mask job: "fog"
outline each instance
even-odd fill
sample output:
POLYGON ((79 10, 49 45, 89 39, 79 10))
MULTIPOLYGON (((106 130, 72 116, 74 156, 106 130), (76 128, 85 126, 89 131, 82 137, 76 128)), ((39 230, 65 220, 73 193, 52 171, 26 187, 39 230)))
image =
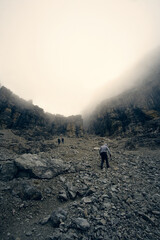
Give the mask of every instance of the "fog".
POLYGON ((0 83, 12 91, 20 97, 28 100, 32 99, 34 104, 39 106, 47 112, 55 114, 61 114, 67 116, 75 114, 81 114, 88 105, 92 105, 106 96, 110 97, 125 89, 128 86, 132 86, 132 81, 134 77, 130 78, 125 81, 122 76, 138 62, 149 52, 159 46, 160 40, 160 13, 159 15, 160 4, 160 0, 45 0, 0 0, 0 83), (108 86, 108 92, 102 91, 108 86))
POLYGON ((83 111, 82 114, 85 118, 86 117, 92 113, 96 108, 98 106, 102 103, 102 105, 104 100, 108 100, 115 97, 119 97, 119 95, 123 94, 138 87, 144 83, 149 84, 147 83, 151 81, 158 78, 159 80, 159 76, 160 70, 159 71, 160 64, 160 46, 150 52, 149 52, 145 55, 138 61, 132 66, 125 71, 120 75, 116 78, 110 81, 109 81, 104 85, 95 91, 90 102, 83 111))

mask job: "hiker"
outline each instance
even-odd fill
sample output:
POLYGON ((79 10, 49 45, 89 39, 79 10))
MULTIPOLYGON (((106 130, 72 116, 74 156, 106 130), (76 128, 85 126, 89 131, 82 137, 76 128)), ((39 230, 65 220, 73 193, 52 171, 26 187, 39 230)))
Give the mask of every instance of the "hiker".
POLYGON ((61 140, 64 145, 64 138, 61 139, 61 140))
POLYGON ((108 144, 105 144, 101 146, 99 152, 99 153, 101 157, 101 169, 103 169, 103 164, 105 159, 106 161, 106 167, 109 168, 110 167, 109 164, 108 159, 108 155, 106 154, 109 154, 110 155, 110 159, 111 158, 111 154, 109 149, 107 145, 108 144))
POLYGON ((58 145, 59 145, 61 141, 60 140, 58 137, 58 145))

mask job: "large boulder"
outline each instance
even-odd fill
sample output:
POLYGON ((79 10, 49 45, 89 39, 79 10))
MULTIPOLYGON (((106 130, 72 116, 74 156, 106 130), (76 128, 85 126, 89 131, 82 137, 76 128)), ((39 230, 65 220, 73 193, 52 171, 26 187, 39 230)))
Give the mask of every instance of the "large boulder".
POLYGON ((31 177, 33 177, 43 179, 50 179, 54 177, 67 171, 70 167, 70 165, 65 164, 61 159, 45 158, 40 155, 36 154, 24 154, 19 157, 15 159, 15 164, 17 167, 19 172, 25 172, 29 173, 31 177))

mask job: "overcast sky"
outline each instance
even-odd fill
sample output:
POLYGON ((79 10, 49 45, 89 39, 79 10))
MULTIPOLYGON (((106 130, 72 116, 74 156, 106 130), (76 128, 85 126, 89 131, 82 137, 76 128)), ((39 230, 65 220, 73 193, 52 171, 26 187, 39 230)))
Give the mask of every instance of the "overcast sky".
POLYGON ((149 51, 159 46, 160 40, 160 0, 0 0, 0 83, 8 88, 16 94, 27 100, 32 99, 34 104, 38 105, 48 112, 62 114, 66 116, 74 114, 79 114, 90 102, 97 89, 106 86, 106 82, 118 77, 149 51))

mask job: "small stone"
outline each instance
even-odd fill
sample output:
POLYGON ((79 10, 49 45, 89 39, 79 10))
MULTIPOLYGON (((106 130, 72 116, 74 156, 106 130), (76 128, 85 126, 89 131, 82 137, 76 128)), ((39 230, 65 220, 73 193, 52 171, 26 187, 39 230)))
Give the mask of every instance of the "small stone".
POLYGON ((89 189, 88 190, 85 195, 86 196, 88 196, 94 193, 95 191, 96 190, 92 187, 89 189))
POLYGON ((65 219, 66 221, 67 216, 67 212, 61 208, 60 208, 57 210, 52 212, 51 217, 50 215, 50 220, 54 228, 55 227, 59 227, 60 223, 64 221, 65 219))
POLYGON ((94 147, 94 150, 99 150, 101 148, 97 147, 94 147))
POLYGON ((44 224, 48 223, 49 219, 50 219, 50 215, 46 217, 40 221, 41 226, 42 225, 46 225, 44 224))
POLYGON ((67 201, 68 199, 67 195, 65 191, 60 191, 58 196, 58 200, 59 199, 62 201, 67 201))
POLYGON ((68 190, 69 197, 73 200, 76 198, 77 192, 69 191, 68 190))
POLYGON ((70 198, 74 200, 75 199, 77 194, 77 189, 71 184, 73 183, 67 182, 66 185, 68 192, 70 198))
POLYGON ((148 216, 145 214, 141 212, 138 212, 139 215, 146 221, 152 224, 153 225, 155 225, 154 221, 148 216))
POLYGON ((19 208, 23 208, 25 206, 23 202, 19 207, 19 208))
POLYGON ((118 186, 114 185, 112 187, 111 185, 111 189, 114 193, 115 192, 117 191, 116 187, 118 186))
POLYGON ((111 208, 112 207, 111 203, 107 202, 109 203, 103 203, 103 206, 106 208, 111 208))
POLYGON ((160 215, 160 211, 153 211, 151 212, 155 215, 160 215))
POLYGON ((60 176, 60 181, 64 183, 65 183, 66 179, 62 176, 60 176))
POLYGON ((91 203, 92 201, 90 198, 86 197, 85 197, 82 199, 84 203, 91 203))
POLYGON ((104 212, 104 217, 108 218, 109 217, 108 212, 104 212))
POLYGON ((73 222, 75 227, 75 228, 79 229, 83 231, 85 231, 89 229, 90 227, 90 225, 86 219, 82 218, 76 218, 76 220, 75 218, 73 222))
POLYGON ((102 225, 106 225, 106 220, 105 219, 101 219, 100 222, 102 225))
POLYGON ((31 230, 30 232, 29 230, 27 233, 26 231, 26 236, 31 236, 32 234, 31 230))

